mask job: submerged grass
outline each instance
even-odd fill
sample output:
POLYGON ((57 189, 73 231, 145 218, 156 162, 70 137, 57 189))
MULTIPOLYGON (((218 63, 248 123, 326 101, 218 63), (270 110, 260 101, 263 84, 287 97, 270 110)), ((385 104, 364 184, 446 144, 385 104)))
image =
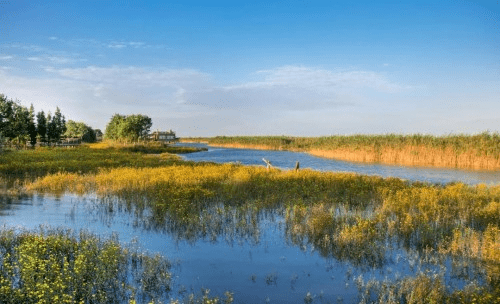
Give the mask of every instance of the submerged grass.
POLYGON ((349 161, 374 162, 415 166, 428 166, 491 170, 500 170, 500 134, 484 132, 476 135, 458 135, 436 136, 416 134, 412 135, 398 135, 394 134, 380 135, 361 135, 317 137, 262 136, 253 136, 201 138, 193 138, 183 139, 187 141, 199 141, 206 142, 212 145, 220 145, 230 147, 243 148, 247 147, 261 149, 305 151, 318 156, 333 158, 349 161))

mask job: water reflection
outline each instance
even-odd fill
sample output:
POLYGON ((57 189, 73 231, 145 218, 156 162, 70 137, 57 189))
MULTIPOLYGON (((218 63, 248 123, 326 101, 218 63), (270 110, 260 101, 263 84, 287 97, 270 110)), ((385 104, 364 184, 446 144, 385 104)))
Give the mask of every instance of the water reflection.
MULTIPOLYGON (((389 284, 396 284, 419 274, 426 274, 443 280, 450 289, 462 288, 471 281, 480 285, 486 283, 484 265, 470 259, 408 248, 388 238, 376 241, 371 249, 343 250, 341 244, 314 238, 306 229, 289 218, 285 209, 256 209, 243 206, 228 206, 221 203, 212 204, 194 220, 186 221, 168 213, 156 217, 154 211, 142 205, 110 196, 100 198, 92 195, 85 198, 67 195, 59 198, 32 196, 0 199, 3 210, 8 210, 0 219, 1 224, 34 228, 41 224, 89 230, 100 235, 119 234, 122 242, 137 241, 141 249, 160 253, 179 263, 174 271, 173 292, 182 295, 208 287, 213 295, 221 295, 227 290, 234 291, 236 302, 251 303, 267 301, 274 302, 301 303, 311 300, 315 303, 335 303, 339 297, 346 303, 377 299, 375 294, 383 293, 389 284)), ((339 220, 347 221, 360 216, 370 218, 370 213, 358 214, 345 210, 338 212, 339 220)))
POLYGON ((208 151, 187 154, 182 156, 185 160, 200 161, 208 161, 220 163, 233 162, 239 162, 245 165, 255 165, 264 166, 263 158, 270 160, 274 166, 285 169, 294 169, 296 161, 300 161, 300 167, 323 171, 354 172, 369 175, 378 175, 384 177, 396 177, 413 181, 420 181, 436 183, 462 182, 466 184, 476 184, 480 183, 491 184, 496 184, 500 183, 500 172, 488 171, 472 171, 453 169, 432 168, 426 167, 408 167, 393 165, 371 164, 348 162, 317 157, 304 153, 285 151, 276 151, 211 147, 204 144, 192 143, 179 143, 178 145, 201 147, 208 147, 208 151))

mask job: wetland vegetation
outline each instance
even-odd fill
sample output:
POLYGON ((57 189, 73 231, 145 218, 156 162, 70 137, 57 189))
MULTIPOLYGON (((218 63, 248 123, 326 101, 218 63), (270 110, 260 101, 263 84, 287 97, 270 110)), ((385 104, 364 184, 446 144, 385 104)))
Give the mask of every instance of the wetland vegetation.
MULTIPOLYGON (((355 279, 359 290, 358 302, 401 303, 485 303, 500 302, 500 186, 468 185, 457 183, 444 185, 405 181, 400 179, 306 170, 292 171, 242 165, 186 162, 171 154, 168 146, 129 145, 102 143, 70 149, 41 148, 33 150, 15 151, 0 154, 0 173, 5 184, 4 191, 13 195, 25 192, 46 193, 57 196, 66 193, 100 196, 105 208, 112 208, 116 202, 150 228, 171 230, 183 239, 212 238, 224 233, 258 239, 258 224, 264 214, 284 217, 285 236, 292 245, 314 247, 322 256, 349 263, 355 267, 378 269, 385 268, 393 251, 401 250, 418 262, 435 263, 437 271, 420 270, 392 281, 355 279), (458 287, 449 287, 450 276, 462 279, 465 283, 458 287)), ((80 244, 85 239, 59 233, 32 233, 16 235, 7 231, 10 239, 1 253, 3 262, 18 263, 20 258, 8 260, 7 252, 23 252, 22 239, 43 238, 45 251, 37 254, 43 258, 36 271, 53 271, 52 276, 40 275, 45 281, 29 283, 30 289, 39 283, 55 284, 57 280, 65 280, 66 269, 74 269, 80 244), (72 244, 71 251, 57 242, 72 244)), ((111 277, 104 277, 98 282, 123 299, 129 297, 132 292, 112 287, 130 276, 117 272, 111 277)), ((6 286, 19 288, 19 271, 11 274, 5 265, 3 280, 12 280, 6 286)), ((65 287, 59 294, 70 297, 77 287, 65 287)), ((93 248, 105 248, 105 244, 115 244, 113 240, 97 241, 93 248)), ((114 251, 122 257, 126 249, 116 247, 114 251)), ((98 249, 95 254, 95 262, 106 250, 98 249)), ((304 302, 314 301, 312 295, 304 295, 304 302)), ((207 301, 220 300, 203 295, 207 301)), ((270 282, 278 281, 275 275, 270 277, 270 282)), ((233 297, 238 303, 238 293, 233 297)), ((230 293, 226 300, 232 300, 230 293)))
POLYGON ((486 170, 500 170, 500 134, 487 132, 475 135, 459 135, 437 136, 416 134, 412 135, 399 135, 395 134, 379 135, 355 135, 345 136, 341 135, 322 137, 261 136, 236 136, 232 137, 220 136, 209 138, 188 138, 183 140, 188 141, 206 142, 212 145, 218 145, 228 147, 300 151, 307 152, 313 155, 348 161, 367 162, 375 162, 389 164, 397 164, 411 166, 428 166, 486 170))

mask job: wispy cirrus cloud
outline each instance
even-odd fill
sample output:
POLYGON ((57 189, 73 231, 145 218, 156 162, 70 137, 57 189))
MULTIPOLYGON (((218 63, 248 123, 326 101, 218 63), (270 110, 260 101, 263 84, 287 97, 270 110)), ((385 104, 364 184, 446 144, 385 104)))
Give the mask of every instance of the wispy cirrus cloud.
POLYGON ((138 41, 114 41, 107 43, 107 45, 106 45, 108 48, 117 49, 132 48, 137 49, 158 48, 165 48, 165 46, 163 45, 158 45, 148 44, 144 42, 138 41))
POLYGON ((38 45, 33 44, 13 43, 5 43, 7 44, 3 44, 2 47, 14 49, 19 49, 24 51, 35 52, 40 52, 49 50, 45 47, 38 45))
POLYGON ((164 45, 152 44, 147 43, 143 41, 130 41, 114 39, 112 40, 99 40, 91 38, 76 38, 67 40, 58 39, 59 42, 65 43, 74 47, 81 47, 83 46, 87 48, 92 47, 96 48, 121 49, 129 48, 136 49, 163 49, 168 48, 164 45))
MULTIPOLYGON (((2 45, 5 47, 17 50, 16 57, 21 58, 33 62, 42 62, 56 64, 68 64, 87 60, 83 58, 74 53, 70 53, 66 51, 55 50, 47 47, 43 47, 38 45, 30 44, 13 43, 11 44, 2 45)), ((12 59, 13 58, 12 54, 7 56, 0 56, 0 60, 12 59)))
POLYGON ((73 63, 81 61, 86 61, 86 59, 77 58, 73 58, 61 56, 53 56, 45 54, 38 56, 28 57, 26 58, 28 61, 49 63, 61 65, 73 63))
POLYGON ((299 66, 284 66, 269 70, 257 71, 257 74, 263 75, 262 81, 242 83, 242 84, 224 87, 227 90, 258 88, 285 87, 292 88, 304 88, 314 90, 336 91, 344 89, 350 89, 369 88, 383 92, 392 93, 404 90, 411 89, 411 86, 399 84, 389 80, 386 76, 380 73, 372 71, 355 71, 357 70, 336 72, 322 69, 299 66))
POLYGON ((127 45, 123 43, 111 43, 106 46, 109 48, 120 49, 128 47, 127 46, 127 45))
POLYGON ((87 121, 97 127, 104 127, 108 119, 116 112, 125 114, 142 113, 152 117, 159 128, 173 121, 181 122, 187 119, 200 128, 208 128, 200 123, 210 121, 231 133, 247 130, 266 130, 271 122, 283 121, 282 131, 290 127, 298 120, 312 124, 317 123, 328 124, 329 120, 324 114, 341 109, 363 108, 362 93, 357 92, 365 88, 376 90, 386 95, 394 95, 408 86, 391 81, 384 75, 371 71, 351 71, 337 72, 308 67, 286 66, 264 71, 259 71, 254 74, 261 78, 256 81, 224 86, 215 84, 211 75, 194 69, 180 69, 113 66, 109 67, 89 66, 81 68, 59 68, 50 66, 44 68, 47 73, 45 78, 14 77, 6 71, 0 72, 0 91, 16 96, 27 102, 40 103, 54 107, 61 101, 70 110, 68 118, 87 121), (220 117, 232 117, 223 123, 220 117), (266 124, 261 123, 264 118, 270 123, 266 124))
POLYGON ((374 90, 384 94, 394 94, 405 91, 412 90, 410 86, 391 81, 384 75, 379 72, 354 70, 337 72, 312 67, 294 66, 284 66, 268 70, 258 71, 254 74, 261 78, 256 81, 246 82, 227 86, 215 87, 208 91, 196 91, 184 93, 189 101, 201 102, 208 107, 223 109, 253 108, 257 107, 263 109, 285 111, 305 111, 325 109, 333 109, 343 107, 360 106, 369 94, 364 91, 374 90))

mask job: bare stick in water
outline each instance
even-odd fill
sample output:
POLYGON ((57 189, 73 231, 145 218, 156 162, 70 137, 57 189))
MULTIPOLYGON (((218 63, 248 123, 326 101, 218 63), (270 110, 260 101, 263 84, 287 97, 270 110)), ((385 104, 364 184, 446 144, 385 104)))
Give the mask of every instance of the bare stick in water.
POLYGON ((261 159, 267 164, 267 168, 268 172, 269 170, 272 166, 271 162, 270 161, 265 159, 266 158, 261 159))

